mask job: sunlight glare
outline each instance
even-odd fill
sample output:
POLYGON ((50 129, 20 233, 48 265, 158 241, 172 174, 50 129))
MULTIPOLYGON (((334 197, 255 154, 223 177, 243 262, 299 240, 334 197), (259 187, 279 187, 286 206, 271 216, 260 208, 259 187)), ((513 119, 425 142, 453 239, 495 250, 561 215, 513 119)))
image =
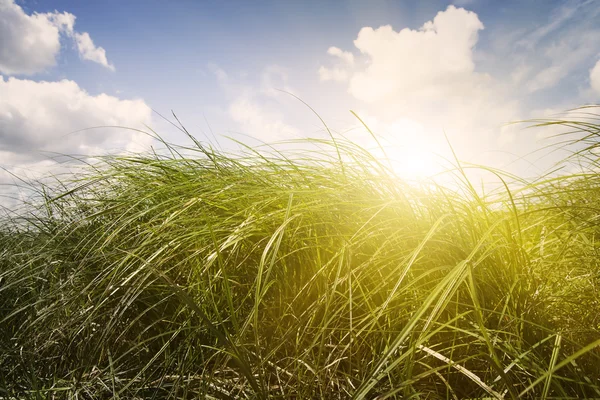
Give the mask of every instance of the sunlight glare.
POLYGON ((385 133, 385 141, 390 145, 385 149, 395 172, 402 178, 410 180, 420 180, 428 178, 442 171, 434 151, 436 147, 422 125, 415 121, 408 119, 402 119, 396 121, 388 127, 385 133))

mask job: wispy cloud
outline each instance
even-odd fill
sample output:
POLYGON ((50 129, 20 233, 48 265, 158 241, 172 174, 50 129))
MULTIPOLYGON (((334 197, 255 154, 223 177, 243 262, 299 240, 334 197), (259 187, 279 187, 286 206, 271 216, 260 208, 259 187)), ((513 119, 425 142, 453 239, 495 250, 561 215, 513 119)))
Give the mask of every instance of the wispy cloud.
POLYGON ((224 70, 215 64, 209 64, 208 68, 218 79, 219 83, 230 99, 227 111, 229 117, 238 124, 240 130, 252 137, 267 142, 272 142, 300 137, 298 130, 287 123, 284 114, 271 105, 282 94, 277 88, 294 94, 295 90, 288 83, 287 71, 279 65, 268 65, 262 72, 262 77, 258 85, 251 85, 234 79, 224 70))
POLYGON ((530 49, 534 48, 539 42, 553 32, 561 28, 571 19, 576 15, 576 11, 582 6, 582 2, 578 1, 570 1, 560 7, 552 12, 548 22, 534 29, 523 38, 517 42, 517 45, 530 49))

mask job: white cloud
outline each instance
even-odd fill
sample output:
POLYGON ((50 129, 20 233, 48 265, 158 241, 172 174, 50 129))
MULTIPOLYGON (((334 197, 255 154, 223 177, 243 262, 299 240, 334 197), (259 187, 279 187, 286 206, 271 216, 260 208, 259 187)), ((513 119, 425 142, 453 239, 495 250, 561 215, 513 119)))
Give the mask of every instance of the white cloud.
POLYGON ((600 93, 600 60, 598 60, 595 65, 590 71, 590 81, 592 89, 596 91, 599 95, 600 93))
POLYGON ((277 112, 267 109, 260 105, 257 101, 245 96, 240 96, 231 103, 229 109, 229 114, 233 120, 238 123, 245 133, 268 143, 287 139, 298 138, 299 134, 297 130, 284 122, 283 115, 277 112))
POLYGON ((261 79, 261 92, 270 97, 276 97, 282 94, 281 90, 291 93, 295 91, 289 86, 288 79, 288 71, 284 68, 278 65, 269 65, 263 71, 261 79))
POLYGON ((329 68, 322 66, 318 69, 319 77, 320 81, 329 81, 331 80, 339 82, 343 82, 348 80, 350 75, 349 71, 345 69, 339 68, 329 68))
POLYGON ((260 85, 250 85, 242 83, 215 64, 209 64, 208 68, 217 78, 220 84, 230 99, 227 109, 227 116, 237 124, 240 131, 252 137, 268 143, 300 137, 298 130, 287 124, 283 114, 278 109, 281 104, 277 100, 281 98, 283 94, 275 89, 282 89, 294 94, 296 90, 288 85, 288 74, 286 69, 276 65, 270 65, 263 70, 260 85))
POLYGON ((124 100, 104 94, 93 96, 89 94, 72 81, 66 80, 55 82, 38 82, 0 76, 0 209, 4 206, 11 208, 17 207, 19 200, 26 200, 29 193, 12 184, 19 183, 14 176, 27 180, 66 173, 72 174, 75 162, 60 163, 52 159, 58 155, 85 157, 103 155, 110 153, 138 152, 148 150, 152 140, 150 136, 140 132, 120 128, 93 128, 107 125, 144 129, 143 124, 151 123, 151 109, 141 100, 124 100))
POLYGON ((103 154, 109 149, 134 150, 137 144, 142 145, 150 140, 142 134, 122 129, 110 128, 93 129, 77 132, 75 131, 101 126, 118 126, 142 128, 141 124, 149 124, 151 117, 151 109, 141 100, 124 100, 104 94, 92 96, 72 81, 64 80, 57 82, 38 82, 13 78, 4 79, 0 75, 0 151, 12 153, 16 163, 21 163, 26 161, 45 158, 42 152, 54 152, 62 154, 96 155, 103 154))
POLYGON ((528 34, 517 42, 517 46, 521 46, 529 50, 531 50, 542 40, 554 32, 560 29, 575 16, 577 11, 585 4, 580 1, 572 2, 574 1, 569 1, 552 11, 548 23, 542 25, 534 29, 528 34))
POLYGON ((512 83, 515 84, 519 84, 523 82, 525 78, 529 75, 532 69, 532 66, 528 64, 523 63, 521 64, 516 66, 510 75, 512 83))
POLYGON ((369 65, 365 70, 356 72, 350 80, 349 90, 355 97, 368 102, 383 100, 388 95, 410 97, 416 93, 451 85, 469 79, 474 70, 473 49, 478 39, 478 31, 485 28, 475 13, 449 5, 446 11, 439 12, 432 21, 426 22, 419 30, 403 29, 399 32, 394 31, 392 27, 388 25, 376 29, 365 27, 361 29, 354 44, 369 60, 369 65))
POLYGON ((72 14, 65 12, 40 13, 26 14, 21 7, 12 0, 0 0, 0 36, 2 43, 0 47, 0 73, 11 75, 18 74, 30 75, 41 72, 56 64, 56 60, 61 48, 60 38, 61 34, 73 39, 76 44, 81 58, 99 63, 109 69, 114 70, 114 66, 107 61, 104 48, 95 46, 87 32, 80 33, 73 30, 76 17, 72 14))
POLYGON ((79 54, 82 59, 92 61, 97 63, 115 72, 115 66, 107 61, 106 52, 102 47, 96 47, 93 42, 90 36, 86 31, 82 33, 74 33, 74 38, 76 42, 79 54))
MULTIPOLYGON (((55 26, 62 32, 72 33, 74 30, 74 26, 76 18, 73 14, 67 12, 59 13, 56 10, 54 13, 40 14, 34 13, 34 16, 38 16, 40 15, 44 16, 55 26)), ((25 12, 22 14, 26 16, 25 12)))
POLYGON ((567 68, 561 65, 553 65, 539 71, 527 84, 527 89, 530 93, 555 86, 560 80, 567 76, 568 72, 567 68))
POLYGON ((527 91, 531 93, 536 91, 554 87, 582 65, 587 63, 599 51, 600 30, 590 30, 586 32, 580 32, 576 30, 562 35, 561 39, 547 46, 541 55, 548 66, 542 69, 529 79, 527 86, 527 91))
MULTIPOLYGON (((30 16, 24 13, 21 7, 17 5, 11 0, 0 0, 0 37, 2 41, 0 48, 0 72, 8 74, 31 74, 42 71, 46 68, 55 64, 55 58, 60 49, 59 30, 58 26, 51 20, 47 14, 34 14, 30 16)), ((63 20, 70 18, 70 14, 56 18, 63 20)))
POLYGON ((354 62, 354 57, 352 53, 350 52, 343 51, 340 49, 333 46, 329 48, 327 52, 331 55, 339 58, 345 63, 351 66, 354 62))
MULTIPOLYGON (((566 91, 577 86, 573 80, 567 83, 571 77, 585 73, 584 68, 596 61, 600 50, 600 30, 597 22, 600 15, 600 3, 592 0, 570 0, 540 15, 548 14, 547 19, 542 25, 534 21, 524 27, 513 28, 513 34, 504 31, 497 35, 499 39, 510 45, 510 51, 496 57, 502 57, 506 60, 516 60, 515 73, 524 90, 523 96, 542 90, 554 88, 562 84, 566 91)), ((581 103, 587 101, 581 95, 577 101, 581 103)), ((574 106, 572 97, 566 107, 574 106)))

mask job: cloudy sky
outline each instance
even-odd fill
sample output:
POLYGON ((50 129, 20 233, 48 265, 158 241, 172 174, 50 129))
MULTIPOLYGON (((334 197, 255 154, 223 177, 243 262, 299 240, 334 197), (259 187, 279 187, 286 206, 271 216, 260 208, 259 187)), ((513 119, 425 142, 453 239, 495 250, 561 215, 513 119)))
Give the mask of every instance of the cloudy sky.
MULTIPOLYGON (((461 159, 500 167, 513 165, 516 158, 540 147, 541 134, 505 123, 547 115, 585 104, 600 102, 600 1, 494 0, 418 1, 204 1, 114 0, 92 1, 68 0, 0 0, 0 184, 53 168, 57 155, 92 155, 147 149, 149 137, 134 131, 114 128, 86 129, 101 126, 151 127, 171 142, 182 142, 186 139, 159 117, 174 110, 187 129, 203 141, 215 137, 227 149, 226 136, 253 143, 326 135, 317 117, 301 102, 280 90, 293 93, 314 108, 333 130, 367 147, 373 144, 349 110, 355 111, 384 142, 398 170, 412 177, 433 172, 431 152, 447 156, 446 134, 461 159)), ((535 173, 542 165, 525 164, 523 173, 535 173)), ((8 193, 7 186, 0 186, 0 195, 8 193)))

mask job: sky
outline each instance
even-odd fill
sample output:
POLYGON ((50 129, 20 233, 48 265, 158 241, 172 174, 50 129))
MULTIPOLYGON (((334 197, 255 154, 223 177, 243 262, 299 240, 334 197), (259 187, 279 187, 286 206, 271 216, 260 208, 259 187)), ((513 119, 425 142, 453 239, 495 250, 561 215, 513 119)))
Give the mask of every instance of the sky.
POLYGON ((174 112, 187 129, 202 141, 212 141, 228 151, 236 147, 226 137, 253 144, 327 135, 321 121, 303 102, 311 106, 335 133, 368 148, 375 146, 372 138, 350 111, 360 116, 380 139, 399 174, 411 178, 435 174, 439 157, 449 157, 449 141, 460 159, 532 175, 541 173, 552 160, 540 158, 520 158, 542 147, 548 134, 508 122, 550 116, 578 106, 600 102, 600 1, 505 0, 405 1, 263 1, 53 0, 0 0, 0 199, 19 197, 13 183, 61 169, 61 155, 91 156, 148 150, 151 138, 135 129, 156 131, 169 142, 186 143, 186 137, 163 120, 174 112), (131 130, 106 126, 126 126, 131 130))

